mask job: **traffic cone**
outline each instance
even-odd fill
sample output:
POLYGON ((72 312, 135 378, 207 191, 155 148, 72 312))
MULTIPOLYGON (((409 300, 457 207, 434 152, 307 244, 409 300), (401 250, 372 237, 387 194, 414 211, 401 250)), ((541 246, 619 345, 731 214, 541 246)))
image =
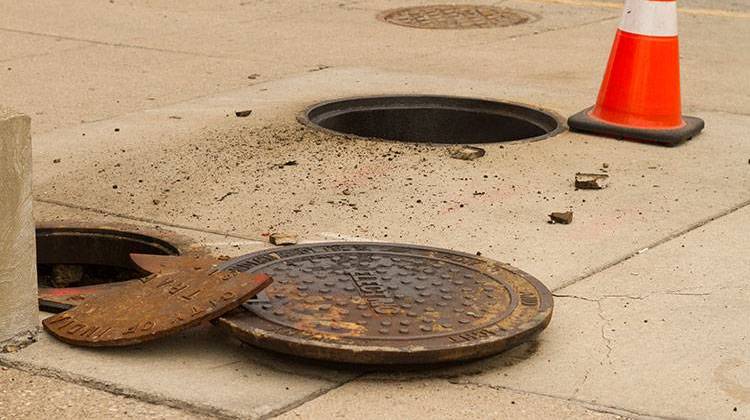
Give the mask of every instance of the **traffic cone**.
POLYGON ((608 64, 595 106, 584 110, 569 118, 568 123, 571 130, 627 139, 653 142, 673 146, 698 134, 705 127, 702 119, 681 115, 680 79, 676 0, 625 0, 624 12, 615 37, 608 64))

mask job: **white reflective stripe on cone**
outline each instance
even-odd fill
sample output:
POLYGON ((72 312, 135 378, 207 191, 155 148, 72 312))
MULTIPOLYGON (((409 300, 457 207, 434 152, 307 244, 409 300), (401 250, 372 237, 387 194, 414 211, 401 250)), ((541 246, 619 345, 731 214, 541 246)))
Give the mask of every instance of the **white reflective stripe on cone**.
POLYGON ((619 27, 622 30, 629 33, 650 36, 677 36, 677 16, 676 1, 633 0, 625 0, 625 7, 619 27))

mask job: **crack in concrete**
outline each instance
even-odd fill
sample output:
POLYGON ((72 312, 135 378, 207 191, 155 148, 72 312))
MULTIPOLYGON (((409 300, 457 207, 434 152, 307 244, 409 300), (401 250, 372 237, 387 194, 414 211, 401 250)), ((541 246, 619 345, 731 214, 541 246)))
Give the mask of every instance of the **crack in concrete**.
POLYGON ((609 321, 604 315, 604 309, 602 305, 602 301, 601 300, 597 302, 598 310, 598 317, 602 320, 601 331, 601 336, 604 342, 607 349, 607 352, 603 361, 611 365, 611 361, 610 358, 613 351, 613 339, 609 338, 606 334, 605 329, 609 327, 609 321))
POLYGON ((654 415, 632 409, 605 405, 577 398, 531 391, 505 386, 488 384, 469 381, 453 380, 448 380, 449 383, 456 385, 465 385, 474 386, 480 388, 487 388, 499 391, 507 391, 544 397, 569 402, 580 406, 588 410, 594 411, 599 413, 610 414, 631 418, 652 419, 662 419, 666 420, 677 419, 674 417, 667 417, 654 415))

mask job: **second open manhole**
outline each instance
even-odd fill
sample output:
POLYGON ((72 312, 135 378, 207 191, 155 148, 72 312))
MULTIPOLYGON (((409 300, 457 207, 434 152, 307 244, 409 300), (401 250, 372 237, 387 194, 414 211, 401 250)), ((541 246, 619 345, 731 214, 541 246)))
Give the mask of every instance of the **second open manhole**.
POLYGON ((130 253, 165 255, 178 255, 182 253, 180 245, 184 240, 175 236, 177 245, 156 237, 125 230, 102 228, 71 226, 57 226, 53 227, 38 227, 36 231, 37 263, 40 307, 44 310, 55 312, 66 309, 91 294, 100 293, 113 285, 149 275, 136 266, 130 259, 130 253))
POLYGON ((471 144, 543 139, 557 134, 563 130, 560 117, 549 111, 534 107, 512 103, 470 98, 443 96, 378 96, 345 99, 325 102, 308 108, 300 117, 301 122, 331 133, 397 141, 446 144, 471 144))

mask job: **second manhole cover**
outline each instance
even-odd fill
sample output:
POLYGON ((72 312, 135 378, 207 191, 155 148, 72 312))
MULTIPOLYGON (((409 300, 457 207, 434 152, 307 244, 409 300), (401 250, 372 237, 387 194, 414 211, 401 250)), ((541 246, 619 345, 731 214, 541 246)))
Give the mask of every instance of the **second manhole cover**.
POLYGON ((464 29, 505 27, 529 22, 533 16, 527 13, 516 10, 484 5, 431 5, 395 9, 386 11, 380 14, 379 18, 386 22, 402 26, 427 29, 464 29))
POLYGON ((291 354, 325 360, 355 363, 385 364, 426 363, 471 359, 494 354, 517 344, 543 329, 549 322, 552 312, 551 293, 536 279, 508 265, 472 255, 431 248, 406 245, 370 243, 331 243, 299 246, 263 251, 230 261, 222 268, 253 273, 267 273, 275 279, 262 295, 237 310, 218 319, 217 323, 244 341, 258 346, 291 354))

